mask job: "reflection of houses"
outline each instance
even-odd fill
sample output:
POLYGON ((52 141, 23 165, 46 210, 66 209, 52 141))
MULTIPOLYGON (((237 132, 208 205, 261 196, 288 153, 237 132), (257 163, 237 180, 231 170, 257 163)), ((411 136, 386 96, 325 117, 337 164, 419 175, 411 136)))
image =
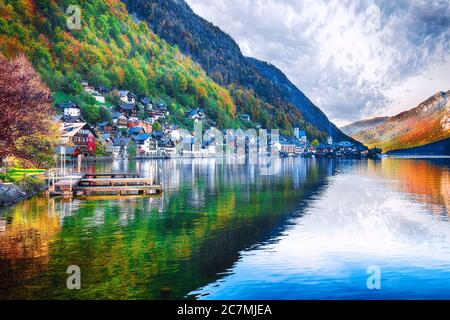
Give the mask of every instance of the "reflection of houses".
POLYGON ((97 137, 95 132, 88 124, 84 123, 62 123, 60 129, 60 144, 66 146, 72 146, 79 149, 82 154, 87 156, 90 155, 95 155, 96 151, 96 139, 97 137))

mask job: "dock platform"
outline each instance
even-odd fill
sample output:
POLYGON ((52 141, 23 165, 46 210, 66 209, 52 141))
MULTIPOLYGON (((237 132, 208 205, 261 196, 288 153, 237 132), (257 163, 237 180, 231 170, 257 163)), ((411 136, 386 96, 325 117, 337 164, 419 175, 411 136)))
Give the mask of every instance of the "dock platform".
POLYGON ((163 189, 161 185, 156 183, 154 178, 140 178, 138 173, 72 173, 59 179, 53 183, 49 192, 50 195, 67 197, 80 196, 111 195, 157 195, 162 193, 163 189))

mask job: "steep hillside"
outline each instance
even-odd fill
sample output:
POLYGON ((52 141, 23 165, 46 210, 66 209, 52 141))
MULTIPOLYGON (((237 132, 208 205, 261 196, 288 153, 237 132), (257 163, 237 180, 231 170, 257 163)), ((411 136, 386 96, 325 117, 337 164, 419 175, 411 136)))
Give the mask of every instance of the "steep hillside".
MULTIPOLYGON (((184 0, 123 0, 130 12, 134 13, 138 18, 146 20, 151 27, 157 34, 170 43, 178 46, 181 51, 192 56, 214 80, 225 86, 229 86, 232 91, 236 89, 254 92, 257 98, 265 103, 267 108, 276 112, 277 124, 286 117, 288 121, 286 129, 290 129, 294 126, 299 125, 306 128, 309 134, 325 139, 330 127, 336 140, 350 139, 332 124, 328 120, 324 114, 316 107, 291 83, 284 77, 281 84, 276 82, 282 78, 270 71, 261 63, 243 56, 238 46, 232 38, 217 27, 208 22, 194 13, 184 0)), ((277 73, 282 73, 277 69, 277 73)))
MULTIPOLYGON (((81 82, 84 78, 94 85, 102 85, 107 87, 129 89, 140 95, 148 95, 156 99, 161 98, 167 102, 174 120, 185 121, 185 112, 191 108, 202 107, 211 118, 216 120, 221 127, 233 127, 239 123, 236 113, 236 107, 228 90, 215 83, 197 64, 154 34, 145 23, 135 23, 123 4, 117 0, 70 1, 66 0, 52 1, 34 0, 0 0, 0 53, 10 58, 21 52, 26 53, 37 70, 53 91, 63 92, 70 97, 76 98, 83 95, 81 82), (81 29, 69 30, 66 24, 67 18, 66 10, 69 6, 76 4, 81 8, 81 29)), ((95 106, 86 105, 81 107, 95 108, 95 106)), ((89 105, 89 100, 79 99, 89 105)))
POLYGON ((388 155, 395 156, 404 156, 425 155, 431 155, 429 156, 437 155, 442 156, 440 155, 445 155, 450 156, 450 138, 445 139, 428 144, 422 146, 404 149, 393 150, 387 153, 388 155))
POLYGON ((332 123, 329 120, 323 112, 316 106, 289 80, 283 72, 271 64, 252 58, 247 58, 247 60, 257 68, 282 94, 285 99, 300 109, 305 120, 323 132, 331 132, 331 134, 336 141, 347 140, 353 140, 344 134, 332 123))
POLYGON ((375 146, 383 148, 384 153, 391 150, 410 148, 429 144, 450 137, 450 91, 445 92, 439 92, 414 108, 408 111, 403 112, 395 116, 390 118, 382 124, 370 129, 364 130, 355 135, 354 138, 369 146, 375 146))
POLYGON ((368 119, 355 122, 340 128, 342 132, 343 132, 348 135, 353 136, 360 132, 361 131, 369 129, 375 127, 384 123, 390 118, 388 117, 375 117, 377 118, 368 119))

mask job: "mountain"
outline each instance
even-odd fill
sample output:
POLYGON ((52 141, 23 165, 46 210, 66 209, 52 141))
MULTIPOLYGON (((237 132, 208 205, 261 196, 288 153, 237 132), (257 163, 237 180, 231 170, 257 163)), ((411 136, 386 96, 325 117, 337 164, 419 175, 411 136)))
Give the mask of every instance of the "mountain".
POLYGON ((384 152, 399 149, 411 148, 425 145, 448 138, 450 137, 450 90, 446 92, 439 92, 434 95, 411 110, 403 112, 395 116, 391 117, 381 124, 376 126, 359 132, 352 137, 370 147, 381 147, 384 152))
POLYGON ((388 117, 376 117, 376 118, 361 120, 350 124, 340 128, 342 132, 350 136, 354 136, 355 135, 361 131, 369 129, 375 127, 384 123, 390 118, 388 117))
POLYGON ((399 149, 390 151, 386 154, 393 156, 403 156, 426 155, 446 155, 450 156, 450 138, 440 140, 432 143, 417 147, 410 148, 404 149, 399 149))
MULTIPOLYGON (((305 128, 309 135, 324 140, 330 129, 335 140, 352 140, 335 127, 319 109, 297 88, 291 83, 281 71, 270 65, 244 56, 236 42, 227 34, 217 27, 195 14, 184 0, 123 0, 129 10, 139 19, 145 20, 156 34, 170 43, 177 46, 184 53, 190 56, 205 69, 208 75, 218 83, 229 88, 233 96, 242 95, 241 91, 254 93, 257 99, 261 100, 268 110, 275 113, 276 123, 280 125, 285 119, 289 123, 284 128, 290 130, 295 126, 299 125, 305 128)), ((239 111, 252 112, 244 105, 237 105, 239 111)))
POLYGON ((323 132, 331 133, 333 139, 337 141, 348 140, 352 140, 333 124, 329 120, 325 114, 316 106, 290 81, 284 73, 272 64, 252 58, 246 58, 252 64, 279 90, 285 99, 300 109, 305 120, 323 132))
MULTIPOLYGON (((149 96, 157 101, 165 100, 171 115, 169 119, 188 128, 193 124, 185 115, 189 110, 199 107, 204 108, 209 118, 216 121, 221 128, 233 128, 242 124, 236 113, 236 106, 229 90, 212 80, 199 65, 151 31, 146 23, 137 23, 119 0, 96 0, 76 2, 81 12, 81 28, 69 29, 67 25, 67 9, 74 3, 69 0, 48 1, 32 0, 15 1, 0 0, 0 54, 12 59, 19 53, 25 53, 42 78, 55 94, 54 96, 72 100, 80 104, 84 114, 88 115, 91 122, 99 121, 106 112, 98 107, 92 96, 85 94, 82 85, 82 80, 88 80, 91 85, 130 90, 141 96, 149 96)), ((275 115, 266 112, 267 121, 275 122, 275 115)))

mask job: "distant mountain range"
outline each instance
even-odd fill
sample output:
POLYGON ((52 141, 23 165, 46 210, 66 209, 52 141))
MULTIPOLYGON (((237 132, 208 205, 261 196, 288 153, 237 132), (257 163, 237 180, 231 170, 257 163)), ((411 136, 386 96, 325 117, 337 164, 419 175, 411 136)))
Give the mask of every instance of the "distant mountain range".
POLYGON ((439 92, 434 95, 414 108, 392 117, 383 117, 360 121, 346 126, 341 129, 351 135, 352 137, 370 147, 380 147, 386 152, 393 150, 413 148, 430 144, 450 138, 450 90, 446 92, 439 92))
POLYGON ((376 117, 376 118, 361 120, 350 124, 343 127, 341 127, 342 133, 343 132, 348 135, 351 136, 355 135, 361 131, 372 128, 385 123, 389 118, 390 117, 376 117))
MULTIPOLYGON (((184 0, 121 0, 127 5, 128 11, 138 18, 146 21, 154 32, 171 44, 176 45, 184 53, 191 56, 206 72, 212 79, 221 85, 229 88, 232 92, 238 89, 249 90, 262 100, 268 109, 278 113, 277 120, 281 125, 285 118, 290 126, 300 126, 305 128, 309 135, 324 140, 330 131, 335 141, 353 140, 340 131, 335 125, 331 123, 324 113, 317 107, 277 68, 267 63, 251 58, 245 57, 237 44, 230 36, 214 25, 195 14, 184 0)), ((246 105, 237 107, 245 110, 246 105)))

